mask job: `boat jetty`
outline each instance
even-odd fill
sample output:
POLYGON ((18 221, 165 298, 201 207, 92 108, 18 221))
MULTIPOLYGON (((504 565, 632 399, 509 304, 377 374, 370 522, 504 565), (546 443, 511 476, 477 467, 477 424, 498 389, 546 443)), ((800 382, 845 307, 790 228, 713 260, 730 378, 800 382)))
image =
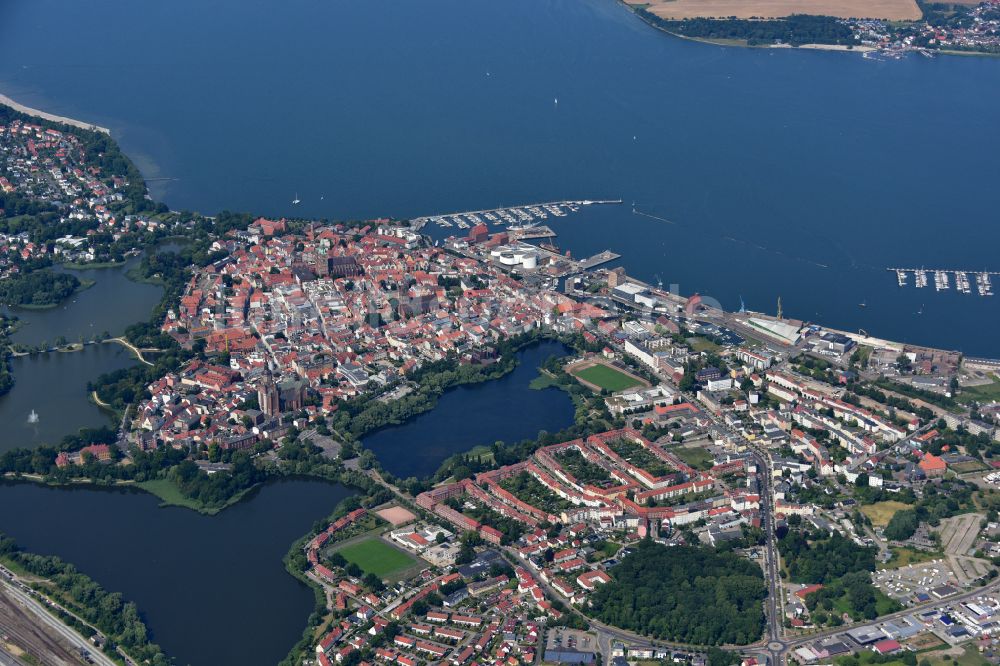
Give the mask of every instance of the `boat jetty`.
POLYGON ((555 218, 565 217, 580 210, 581 207, 602 204, 621 204, 623 200, 568 200, 471 211, 424 216, 412 219, 411 224, 415 230, 420 230, 430 222, 444 228, 456 227, 460 229, 467 229, 480 224, 489 224, 497 226, 507 226, 508 231, 517 234, 522 238, 540 238, 556 236, 549 227, 538 227, 539 222, 551 216, 555 218))
POLYGON ((589 270, 598 266, 615 260, 621 257, 621 255, 609 250, 605 250, 588 258, 578 262, 578 271, 589 270))
POLYGON ((975 276, 976 290, 980 296, 993 296, 991 276, 1000 275, 1000 272, 990 271, 977 271, 946 269, 907 268, 888 268, 887 270, 895 272, 899 287, 907 287, 909 274, 913 273, 915 287, 923 288, 929 285, 929 274, 933 274, 934 286, 937 291, 949 290, 951 286, 951 277, 954 276, 955 288, 961 293, 972 294, 972 283, 969 277, 970 273, 975 276))

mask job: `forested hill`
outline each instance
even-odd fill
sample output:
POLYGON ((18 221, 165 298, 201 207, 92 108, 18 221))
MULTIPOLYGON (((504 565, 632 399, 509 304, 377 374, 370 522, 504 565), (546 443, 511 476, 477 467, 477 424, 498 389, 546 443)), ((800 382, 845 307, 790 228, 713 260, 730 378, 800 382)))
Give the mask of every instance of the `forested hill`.
POLYGON ((764 628, 763 601, 767 594, 761 567, 733 553, 720 553, 707 548, 685 546, 667 547, 646 539, 619 564, 608 570, 614 581, 597 589, 591 596, 592 607, 590 611, 596 618, 608 624, 660 639, 701 645, 748 644, 760 639, 764 628))

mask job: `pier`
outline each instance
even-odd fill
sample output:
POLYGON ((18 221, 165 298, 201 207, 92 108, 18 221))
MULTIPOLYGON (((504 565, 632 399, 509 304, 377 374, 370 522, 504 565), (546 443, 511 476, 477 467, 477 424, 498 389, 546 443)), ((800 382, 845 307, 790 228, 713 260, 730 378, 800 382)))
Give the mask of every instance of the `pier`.
POLYGON ((998 271, 981 271, 946 269, 909 268, 888 268, 887 270, 895 273, 899 287, 905 287, 908 283, 909 274, 913 274, 915 288, 925 288, 929 283, 929 275, 933 276, 935 290, 942 291, 951 289, 953 276, 955 289, 961 293, 972 294, 972 283, 969 277, 970 274, 975 276, 976 290, 980 296, 993 296, 991 276, 1000 275, 998 271))
POLYGON ((532 226, 513 228, 508 228, 508 234, 512 239, 521 240, 547 238, 552 238, 558 235, 549 227, 542 225, 532 226))
MULTIPOLYGON (((454 227, 465 230, 477 224, 507 225, 517 230, 530 229, 540 221, 550 217, 565 217, 571 213, 577 212, 583 207, 593 205, 622 204, 622 200, 585 200, 566 200, 460 212, 423 216, 411 219, 411 223, 417 231, 430 222, 445 228, 454 227)), ((520 236, 534 238, 548 236, 520 236)))
POLYGON ((605 250, 587 259, 578 262, 579 269, 584 270, 589 270, 599 265, 613 261, 621 257, 622 256, 609 250, 605 250))

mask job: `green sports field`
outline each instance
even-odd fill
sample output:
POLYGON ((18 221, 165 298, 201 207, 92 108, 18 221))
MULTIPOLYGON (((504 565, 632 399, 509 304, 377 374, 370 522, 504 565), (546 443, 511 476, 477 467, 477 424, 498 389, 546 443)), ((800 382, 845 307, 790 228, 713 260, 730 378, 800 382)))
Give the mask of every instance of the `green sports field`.
POLYGON ((381 578, 388 578, 394 573, 401 571, 417 564, 417 560, 406 553, 397 549, 375 537, 370 537, 341 548, 337 551, 349 562, 356 564, 367 573, 371 573, 381 578))
POLYGON ((573 370, 572 374, 582 380, 611 392, 615 392, 642 385, 640 381, 612 367, 602 364, 598 364, 579 370, 573 370))

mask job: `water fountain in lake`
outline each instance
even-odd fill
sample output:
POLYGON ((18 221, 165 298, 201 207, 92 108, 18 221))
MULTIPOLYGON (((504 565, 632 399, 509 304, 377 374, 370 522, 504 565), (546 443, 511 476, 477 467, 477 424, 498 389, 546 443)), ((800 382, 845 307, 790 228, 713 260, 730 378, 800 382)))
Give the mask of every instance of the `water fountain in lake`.
POLYGON ((34 424, 38 423, 39 419, 39 417, 35 410, 32 410, 28 417, 28 423, 33 424, 34 424))

